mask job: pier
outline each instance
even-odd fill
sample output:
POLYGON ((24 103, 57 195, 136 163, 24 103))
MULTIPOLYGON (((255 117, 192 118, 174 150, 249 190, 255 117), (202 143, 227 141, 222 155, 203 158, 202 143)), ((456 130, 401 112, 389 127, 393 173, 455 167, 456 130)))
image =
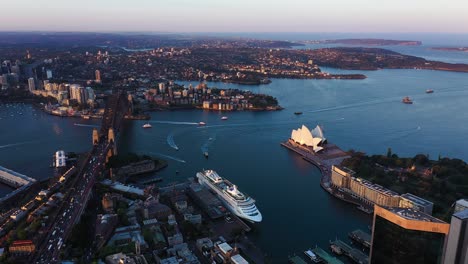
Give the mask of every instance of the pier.
POLYGON ((29 177, 11 170, 0 166, 0 182, 16 189, 10 193, 0 199, 0 203, 1 203, 10 199, 14 197, 22 192, 27 190, 28 189, 34 184, 37 182, 35 179, 29 177))
POLYGON ((341 250, 343 254, 349 257, 350 259, 359 264, 365 264, 369 263, 369 259, 368 256, 359 250, 350 246, 344 242, 340 240, 336 240, 329 243, 341 250))
POLYGON ((330 186, 331 176, 331 167, 334 165, 339 165, 344 159, 349 158, 348 154, 335 145, 330 143, 324 143, 322 151, 316 153, 310 148, 299 144, 290 139, 288 141, 281 143, 282 146, 287 148, 293 151, 302 156, 303 159, 315 165, 320 170, 322 174, 322 178, 321 182, 328 187, 330 186))
POLYGON ((312 248, 312 252, 319 256, 322 259, 327 263, 330 264, 344 264, 344 263, 335 257, 332 256, 322 249, 318 247, 317 247, 313 249, 312 248))
POLYGON ((158 177, 156 178, 151 178, 146 180, 140 181, 138 181, 139 184, 143 184, 145 185, 155 183, 162 182, 163 180, 163 178, 162 177, 158 177))
POLYGON ((24 175, 11 170, 0 166, 0 182, 1 182, 14 188, 16 188, 36 182, 36 180, 32 178, 28 177, 24 175))
POLYGON ((371 208, 367 208, 367 206, 358 199, 355 198, 351 195, 339 189, 332 186, 331 181, 331 176, 332 166, 339 166, 343 160, 350 157, 346 152, 342 150, 336 145, 326 142, 322 145, 323 149, 318 152, 314 152, 312 148, 295 142, 292 138, 287 141, 280 143, 284 147, 301 155, 303 159, 315 165, 320 171, 322 176, 321 177, 320 184, 323 189, 333 196, 343 201, 357 205, 361 211, 368 213, 371 208))
POLYGON ((355 230, 350 233, 349 232, 349 237, 354 241, 358 243, 367 248, 370 248, 371 246, 371 235, 359 229, 357 230, 355 230))

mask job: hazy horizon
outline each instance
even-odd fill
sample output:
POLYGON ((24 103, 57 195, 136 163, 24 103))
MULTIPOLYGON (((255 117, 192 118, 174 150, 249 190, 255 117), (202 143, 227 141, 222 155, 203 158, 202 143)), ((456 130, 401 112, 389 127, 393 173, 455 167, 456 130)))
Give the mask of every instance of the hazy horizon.
POLYGON ((53 31, 76 32, 144 32, 175 33, 211 33, 224 32, 228 33, 257 32, 270 33, 274 32, 315 33, 325 32, 342 33, 455 33, 461 34, 468 33, 468 15, 468 2, 460 0, 439 1, 435 0, 415 0, 411 1, 395 0, 390 3, 382 1, 364 0, 349 1, 343 0, 332 0, 325 2, 315 2, 304 0, 292 0, 285 2, 272 2, 265 0, 252 1, 242 0, 225 2, 214 0, 191 1, 187 0, 158 1, 144 0, 127 1, 119 0, 103 0, 99 1, 85 0, 77 2, 49 0, 45 6, 44 1, 18 0, 2 6, 2 14, 0 18, 0 31, 53 31))

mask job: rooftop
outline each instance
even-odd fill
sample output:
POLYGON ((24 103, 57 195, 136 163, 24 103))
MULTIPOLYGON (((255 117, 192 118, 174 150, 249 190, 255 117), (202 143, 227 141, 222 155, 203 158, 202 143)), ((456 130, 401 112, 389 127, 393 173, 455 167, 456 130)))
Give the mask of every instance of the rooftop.
POLYGON ((218 244, 219 249, 225 254, 231 250, 232 250, 232 247, 228 244, 225 242, 224 243, 218 244))
POLYGON ((468 219, 468 209, 464 209, 466 210, 463 210, 453 214, 453 216, 462 220, 468 219))
POLYGON ((440 223, 444 223, 445 225, 445 222, 441 220, 430 215, 424 213, 420 211, 417 211, 413 209, 409 208, 404 208, 390 207, 392 208, 385 207, 385 209, 402 217, 408 220, 414 220, 427 222, 440 223))
POLYGON ((461 199, 459 200, 455 203, 464 207, 467 207, 468 209, 468 200, 466 199, 461 199))
POLYGON ((417 196, 410 193, 406 193, 400 196, 403 198, 405 198, 420 205, 427 206, 433 205, 433 203, 429 201, 417 196))
POLYGON ((334 165, 335 168, 336 166, 336 168, 345 172, 351 175, 354 175, 356 172, 346 167, 338 165, 334 165))
POLYGON ((248 264, 249 262, 242 257, 242 256, 238 254, 233 256, 232 255, 231 259, 234 263, 243 264, 248 264))
POLYGON ((380 185, 372 183, 372 182, 359 178, 353 178, 357 181, 361 183, 367 187, 383 194, 394 196, 398 196, 399 194, 395 192, 385 188, 380 185))

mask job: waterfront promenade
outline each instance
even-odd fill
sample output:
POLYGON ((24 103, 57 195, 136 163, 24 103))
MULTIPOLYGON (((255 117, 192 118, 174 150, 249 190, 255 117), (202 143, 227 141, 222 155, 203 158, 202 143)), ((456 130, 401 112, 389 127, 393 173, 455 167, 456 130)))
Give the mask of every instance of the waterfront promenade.
POLYGON ((339 165, 344 159, 349 158, 349 155, 337 146, 329 143, 325 144, 324 148, 321 152, 317 153, 310 149, 304 146, 298 144, 291 140, 281 143, 281 145, 297 153, 303 157, 303 159, 315 165, 320 170, 322 175, 321 180, 321 186, 329 192, 332 192, 331 187, 331 169, 333 165, 339 165))

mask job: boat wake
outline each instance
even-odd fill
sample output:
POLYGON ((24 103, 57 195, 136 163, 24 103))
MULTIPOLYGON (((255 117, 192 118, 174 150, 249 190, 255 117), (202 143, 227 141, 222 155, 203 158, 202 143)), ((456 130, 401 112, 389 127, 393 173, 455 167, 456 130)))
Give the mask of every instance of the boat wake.
POLYGON ((399 100, 402 98, 398 98, 393 98, 382 99, 366 101, 363 102, 350 104, 333 107, 324 108, 313 110, 308 111, 304 111, 304 112, 309 113, 315 113, 331 111, 346 109, 359 107, 364 106, 376 105, 377 104, 390 102, 399 100))
POLYGON ((410 136, 414 134, 419 133, 421 130, 422 129, 421 126, 417 126, 419 127, 413 128, 395 133, 394 134, 396 135, 384 141, 386 143, 391 142, 396 140, 400 140, 410 136))
POLYGON ((213 143, 216 139, 216 133, 214 136, 209 138, 201 147, 201 151, 203 154, 208 153, 209 148, 213 143))
POLYGON ((74 123, 75 126, 85 127, 89 127, 98 128, 101 126, 95 125, 86 124, 74 123))
POLYGON ((185 122, 169 121, 149 121, 149 123, 154 123, 165 124, 182 125, 199 125, 198 123, 194 122, 185 122))
POLYGON ((167 142, 169 146, 177 150, 179 149, 174 140, 174 136, 172 132, 171 135, 170 133, 167 137, 167 142))
POLYGON ((150 154, 151 154, 165 158, 166 158, 182 163, 186 163, 186 161, 178 158, 176 157, 171 156, 160 153, 156 153, 150 152, 150 154))
POLYGON ((21 142, 8 144, 0 146, 0 149, 11 147, 23 145, 30 143, 36 142, 34 141, 24 141, 26 142, 21 142))
POLYGON ((202 126, 198 127, 199 129, 210 128, 215 128, 220 127, 220 128, 224 127, 228 127, 245 126, 250 126, 254 124, 251 123, 242 123, 238 124, 228 124, 216 125, 202 126))

